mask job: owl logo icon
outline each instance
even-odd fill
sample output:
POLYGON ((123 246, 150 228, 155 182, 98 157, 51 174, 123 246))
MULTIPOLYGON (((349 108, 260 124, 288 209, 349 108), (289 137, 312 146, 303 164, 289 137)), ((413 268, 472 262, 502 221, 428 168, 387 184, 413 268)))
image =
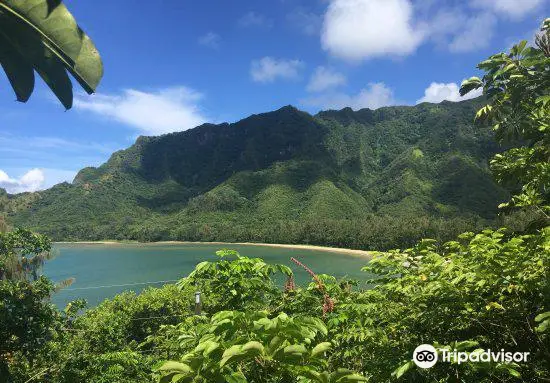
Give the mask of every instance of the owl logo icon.
POLYGON ((437 362, 438 358, 438 354, 436 349, 431 345, 426 344, 422 344, 415 349, 413 353, 413 360, 416 365, 421 368, 427 369, 433 367, 437 362))

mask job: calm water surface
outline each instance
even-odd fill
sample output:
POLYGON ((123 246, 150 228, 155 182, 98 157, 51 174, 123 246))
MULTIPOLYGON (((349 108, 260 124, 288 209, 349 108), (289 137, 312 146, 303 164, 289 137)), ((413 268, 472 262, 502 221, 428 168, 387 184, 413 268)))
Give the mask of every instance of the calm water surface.
POLYGON ((268 263, 280 263, 290 266, 296 274, 297 283, 305 285, 310 279, 306 272, 290 261, 290 257, 295 257, 319 274, 325 273, 340 277, 346 276, 356 279, 363 280, 368 276, 360 270, 369 261, 365 257, 313 250, 278 248, 249 245, 176 244, 54 244, 54 250, 58 257, 46 263, 43 273, 56 282, 72 277, 77 280, 70 287, 62 290, 53 297, 54 303, 61 307, 70 301, 79 298, 85 298, 92 306, 123 291, 130 290, 138 292, 149 285, 159 287, 166 283, 161 282, 138 285, 136 283, 176 280, 186 276, 201 261, 218 259, 214 252, 224 247, 237 250, 243 255, 262 258, 268 263))

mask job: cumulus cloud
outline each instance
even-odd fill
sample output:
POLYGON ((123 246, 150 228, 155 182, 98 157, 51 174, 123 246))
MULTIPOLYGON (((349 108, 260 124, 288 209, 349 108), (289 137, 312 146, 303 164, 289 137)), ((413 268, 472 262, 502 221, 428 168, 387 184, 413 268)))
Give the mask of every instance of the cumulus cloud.
POLYGON ((199 37, 198 42, 199 44, 207 47, 216 49, 219 48, 220 43, 221 39, 219 35, 213 32, 209 32, 204 35, 199 37))
POLYGON ((470 0, 459 2, 439 2, 432 0, 328 0, 328 6, 324 15, 321 36, 321 46, 332 56, 354 62, 382 56, 404 56, 414 53, 421 44, 431 41, 453 53, 471 52, 488 47, 494 35, 499 18, 507 18, 516 21, 543 8, 550 0, 470 0))
POLYGON ((521 19, 526 15, 534 11, 544 4, 548 0, 471 0, 470 3, 471 7, 486 9, 497 13, 502 14, 514 19, 521 19))
POLYGON ((360 90, 358 94, 352 95, 341 93, 330 93, 308 98, 301 100, 302 105, 324 109, 341 109, 347 107, 357 110, 364 108, 376 109, 385 106, 394 105, 397 103, 394 97, 393 91, 383 83, 370 83, 367 87, 360 90))
POLYGON ((238 22, 238 25, 242 27, 255 27, 270 28, 273 26, 273 22, 271 19, 267 18, 264 15, 251 11, 241 17, 238 22))
POLYGON ((445 100, 450 101, 460 101, 474 98, 479 96, 483 93, 481 88, 471 92, 464 96, 460 96, 459 91, 459 85, 455 83, 442 83, 432 82, 429 87, 424 90, 424 95, 421 99, 417 100, 417 103, 427 102, 434 103, 438 103, 445 100))
POLYGON ((426 31, 414 24, 413 15, 413 4, 408 0, 332 0, 324 17, 321 39, 323 48, 333 55, 347 60, 354 61, 388 55, 403 56, 413 53, 426 37, 426 31))
POLYGON ((495 16, 489 13, 478 15, 467 19, 461 29, 452 39, 449 45, 449 50, 452 52, 469 52, 488 47, 493 35, 497 20, 495 16))
POLYGON ((462 9, 458 7, 452 8, 438 8, 431 16, 426 24, 429 31, 430 40, 443 47, 448 47, 451 38, 462 31, 464 26, 467 22, 468 18, 468 14, 462 9))
POLYGON ((345 75, 328 68, 322 66, 318 66, 312 75, 308 85, 307 90, 311 92, 319 92, 324 91, 328 89, 337 87, 346 84, 347 80, 345 75))
POLYGON ((198 104, 203 98, 202 94, 183 86, 159 90, 155 92, 146 92, 133 89, 126 89, 121 94, 115 95, 98 94, 93 97, 82 98, 78 96, 75 100, 75 107, 80 110, 94 113, 98 115, 124 124, 136 129, 145 134, 155 135, 186 130, 197 126, 207 121, 198 104))
POLYGON ((299 78, 299 71, 305 65, 301 60, 292 60, 278 59, 270 57, 264 57, 260 59, 252 61, 250 72, 253 81, 263 83, 267 83, 275 81, 277 79, 294 79, 299 78))
POLYGON ((12 178, 4 171, 0 169, 0 188, 5 189, 8 193, 13 194, 25 192, 30 192, 38 190, 42 185, 44 181, 44 175, 41 169, 36 168, 27 172, 19 178, 12 178))

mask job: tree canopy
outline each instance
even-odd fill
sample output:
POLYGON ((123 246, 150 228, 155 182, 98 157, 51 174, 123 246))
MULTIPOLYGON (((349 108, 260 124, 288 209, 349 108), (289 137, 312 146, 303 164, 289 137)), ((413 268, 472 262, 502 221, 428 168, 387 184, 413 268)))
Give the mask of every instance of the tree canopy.
POLYGON ((462 95, 481 87, 489 102, 476 113, 476 120, 491 125, 499 142, 507 146, 508 150, 496 155, 491 161, 491 168, 497 180, 512 187, 513 195, 510 202, 500 205, 504 207, 510 206, 523 207, 531 206, 543 213, 547 225, 550 217, 550 38, 550 18, 545 20, 540 31, 535 40, 536 47, 528 46, 525 40, 512 47, 509 53, 499 53, 478 64, 478 68, 486 72, 483 78, 473 77, 463 82, 460 91, 462 95))

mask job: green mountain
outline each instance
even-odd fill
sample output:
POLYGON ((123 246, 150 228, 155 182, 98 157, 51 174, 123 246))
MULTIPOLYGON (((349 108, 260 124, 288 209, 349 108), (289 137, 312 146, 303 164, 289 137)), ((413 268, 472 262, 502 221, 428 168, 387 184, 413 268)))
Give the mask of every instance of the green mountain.
POLYGON ((423 104, 411 107, 388 107, 377 109, 326 111, 313 116, 290 106, 271 112, 252 116, 232 124, 205 124, 191 130, 154 137, 141 137, 128 149, 116 152, 100 167, 82 169, 71 184, 63 183, 41 192, 10 195, 0 192, 0 209, 12 226, 25 226, 47 234, 58 240, 134 239, 143 240, 206 240, 311 243, 364 248, 385 248, 406 245, 425 236, 447 238, 463 230, 490 224, 494 220, 498 203, 506 199, 506 192, 493 183, 488 168, 488 160, 498 149, 488 128, 473 127, 473 116, 480 103, 479 99, 457 103, 423 104))

